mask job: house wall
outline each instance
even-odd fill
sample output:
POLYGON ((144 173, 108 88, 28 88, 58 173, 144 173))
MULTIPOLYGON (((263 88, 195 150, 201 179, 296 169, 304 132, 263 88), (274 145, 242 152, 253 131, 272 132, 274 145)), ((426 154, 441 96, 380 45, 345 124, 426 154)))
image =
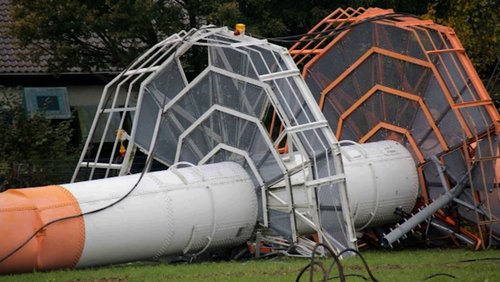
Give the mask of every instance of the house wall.
POLYGON ((93 106, 97 107, 101 97, 103 89, 104 89, 104 85, 68 85, 67 88, 70 106, 93 106))
POLYGON ((74 121, 72 123, 74 131, 78 136, 77 137, 80 141, 84 141, 91 125, 105 85, 64 85, 63 83, 59 83, 52 85, 41 85, 29 83, 22 86, 4 86, 0 85, 0 99, 7 99, 21 103, 23 103, 24 91, 24 86, 29 87, 66 87, 67 92, 67 96, 74 121))

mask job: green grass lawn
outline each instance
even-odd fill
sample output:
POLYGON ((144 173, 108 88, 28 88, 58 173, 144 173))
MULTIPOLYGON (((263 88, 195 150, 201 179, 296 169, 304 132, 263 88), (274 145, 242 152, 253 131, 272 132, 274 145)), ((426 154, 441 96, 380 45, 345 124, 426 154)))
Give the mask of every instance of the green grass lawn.
MULTIPOLYGON (((283 257, 278 257, 272 259, 235 262, 216 262, 186 264, 182 263, 174 264, 147 264, 137 263, 79 270, 69 270, 35 273, 0 276, 0 281, 48 281, 96 282, 147 281, 295 281, 300 270, 310 262, 306 259, 283 257)), ((434 250, 376 251, 367 251, 363 254, 375 277, 380 281, 421 281, 434 274, 441 274, 425 281, 487 281, 496 282, 500 281, 500 250, 475 251, 463 250, 434 250)), ((352 257, 342 261, 345 274, 357 274, 369 277, 365 270, 361 261, 358 257, 352 257)), ((349 276, 346 281, 364 281, 362 277, 349 276)), ((321 281, 321 276, 318 270, 314 277, 314 281, 321 281)), ((300 281, 309 281, 309 277, 305 274, 300 281)), ((328 266, 332 260, 319 260, 328 266)), ((330 275, 334 277, 338 274, 335 269, 330 275)), ((329 281, 339 281, 337 278, 329 281)))

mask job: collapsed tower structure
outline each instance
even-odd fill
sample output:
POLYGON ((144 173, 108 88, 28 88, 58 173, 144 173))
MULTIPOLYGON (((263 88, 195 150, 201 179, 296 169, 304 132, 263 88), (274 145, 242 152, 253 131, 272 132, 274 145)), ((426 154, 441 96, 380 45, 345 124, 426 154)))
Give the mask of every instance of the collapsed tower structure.
MULTIPOLYGON (((310 255, 315 243, 312 235, 338 253, 344 249, 357 247, 357 235, 371 227, 392 224, 411 214, 419 194, 419 186, 429 188, 426 164, 439 168, 447 167, 448 174, 439 173, 434 185, 452 184, 456 187, 439 196, 425 192, 439 211, 475 182, 476 165, 464 161, 462 170, 448 163, 446 159, 463 155, 461 150, 448 144, 447 134, 437 141, 444 141, 451 154, 422 153, 427 162, 419 163, 418 153, 409 141, 378 139, 370 143, 363 143, 380 132, 375 129, 366 139, 356 138, 361 144, 347 140, 338 141, 334 133, 341 122, 343 132, 356 132, 357 122, 368 121, 359 116, 355 123, 346 119, 351 113, 336 121, 330 112, 338 109, 325 106, 328 101, 335 105, 334 99, 320 99, 314 83, 325 71, 303 78, 288 50, 274 44, 223 28, 209 26, 173 35, 151 48, 105 87, 92 127, 71 183, 37 188, 12 189, 0 194, 0 233, 4 235, 0 249, 0 272, 15 272, 99 265, 168 256, 197 256, 210 249, 231 247, 249 242, 258 248, 263 243, 282 253, 310 255), (427 161, 436 155, 433 164, 427 161), (317 100, 326 116, 322 115, 317 100)), ((381 92, 404 98, 411 95, 378 87, 363 99, 342 96, 359 107, 372 96, 383 97, 382 102, 368 109, 399 107, 381 92)), ((413 109, 412 126, 417 127, 419 121, 429 121, 428 111, 410 103, 407 107, 413 109)), ((492 147, 482 145, 498 139, 475 139, 476 152, 483 153, 492 147)), ((490 157, 483 160, 475 154, 473 163, 477 161, 489 171, 496 160, 490 157)), ((406 232, 400 230, 383 238, 388 245, 406 232)), ((303 48, 297 53, 297 44, 290 53, 312 55, 321 53, 303 48)), ((392 130, 410 140, 407 130, 392 130)), ((417 106, 423 104, 422 98, 412 97, 417 106)), ((373 119, 373 111, 366 110, 361 113, 373 119)), ((433 126, 424 136, 437 135, 433 126)), ((495 121, 492 110, 488 110, 490 121, 495 121)), ((486 209, 472 207, 475 214, 486 209)), ((445 112, 459 112, 460 107, 445 112)), ((490 219, 494 223, 494 213, 489 213, 490 219)))
POLYGON ((237 36, 226 28, 206 27, 201 29, 174 34, 148 51, 106 86, 93 124, 73 180, 81 180, 75 183, 28 189, 12 189, 0 194, 0 231, 4 235, 0 249, 0 271, 5 272, 40 270, 67 267, 83 267, 165 256, 198 255, 212 248, 230 247, 250 241, 259 246, 263 242, 285 253, 310 255, 315 243, 307 237, 316 233, 319 240, 337 252, 347 248, 356 248, 356 229, 397 220, 393 212, 398 207, 410 213, 417 196, 417 176, 410 153, 398 142, 388 141, 361 145, 341 146, 320 111, 286 48, 241 34, 237 36), (278 136, 272 139, 266 126, 272 118, 279 121, 284 127, 278 136), (132 174, 135 164, 142 168, 142 173, 132 174), (167 165, 169 170, 149 171, 167 165), (286 150, 279 150, 280 144, 287 144, 286 150), (140 156, 148 156, 145 164, 140 156), (23 229, 18 229, 19 222, 23 222, 23 229), (54 248, 62 243, 65 248, 54 248))

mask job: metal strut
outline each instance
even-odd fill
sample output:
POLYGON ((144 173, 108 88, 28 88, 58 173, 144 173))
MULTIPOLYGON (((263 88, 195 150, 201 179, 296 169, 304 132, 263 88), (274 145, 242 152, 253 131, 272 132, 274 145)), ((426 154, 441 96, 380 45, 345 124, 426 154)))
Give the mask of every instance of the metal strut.
MULTIPOLYGON (((468 181, 468 173, 465 173, 453 188, 447 192, 443 194, 429 205, 421 210, 410 218, 406 220, 403 224, 399 225, 389 233, 383 235, 381 246, 390 247, 396 241, 403 237, 414 228, 431 216, 440 209, 445 206, 461 194, 468 181)), ((443 187, 449 186, 445 180, 444 173, 445 169, 436 157, 434 155, 431 159, 436 165, 443 187)))

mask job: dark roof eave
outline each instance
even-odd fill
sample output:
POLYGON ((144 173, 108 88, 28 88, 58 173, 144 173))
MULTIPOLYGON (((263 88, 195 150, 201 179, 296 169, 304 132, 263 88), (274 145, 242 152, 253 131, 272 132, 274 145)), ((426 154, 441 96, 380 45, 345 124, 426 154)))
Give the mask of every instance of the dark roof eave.
POLYGON ((81 85, 102 85, 106 84, 114 78, 120 72, 100 72, 92 73, 88 72, 84 73, 69 72, 55 75, 47 73, 0 73, 0 85, 7 86, 22 86, 26 87, 31 86, 35 87, 54 86, 81 85))
POLYGON ((0 72, 0 76, 51 76, 56 77, 60 76, 75 75, 117 75, 122 72, 120 71, 102 71, 98 72, 66 72, 55 74, 51 73, 39 72, 29 72, 31 73, 25 72, 0 72))

